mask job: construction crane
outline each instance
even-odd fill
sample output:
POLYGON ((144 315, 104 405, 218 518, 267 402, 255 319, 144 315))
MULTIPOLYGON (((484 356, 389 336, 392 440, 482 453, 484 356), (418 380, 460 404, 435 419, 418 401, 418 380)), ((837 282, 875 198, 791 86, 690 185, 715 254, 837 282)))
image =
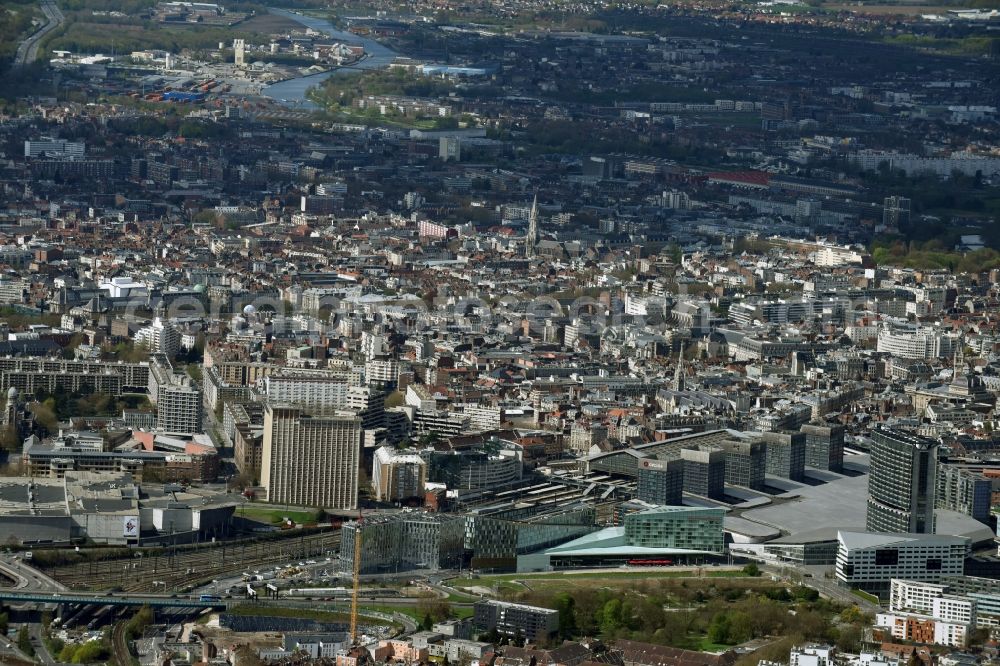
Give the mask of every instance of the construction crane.
POLYGON ((360 588, 361 556, 361 543, 362 535, 361 530, 363 517, 359 509, 359 514, 354 531, 353 585, 351 606, 350 623, 350 634, 352 646, 358 646, 357 622, 358 616, 358 603, 360 588))

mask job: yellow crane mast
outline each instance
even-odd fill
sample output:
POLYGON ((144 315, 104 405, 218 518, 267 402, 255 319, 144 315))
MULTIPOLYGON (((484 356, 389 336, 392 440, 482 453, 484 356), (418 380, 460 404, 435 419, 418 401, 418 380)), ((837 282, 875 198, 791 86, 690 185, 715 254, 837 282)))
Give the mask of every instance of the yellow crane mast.
POLYGON ((354 532, 353 584, 350 620, 350 634, 352 645, 357 647, 358 643, 357 623, 358 613, 358 603, 360 588, 361 556, 361 537, 362 515, 360 511, 354 532))

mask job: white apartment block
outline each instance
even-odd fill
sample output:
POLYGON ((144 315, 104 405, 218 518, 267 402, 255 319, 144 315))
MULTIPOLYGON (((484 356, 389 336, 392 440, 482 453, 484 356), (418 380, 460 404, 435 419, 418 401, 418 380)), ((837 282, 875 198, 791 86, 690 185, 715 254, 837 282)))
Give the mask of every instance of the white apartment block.
POLYGON ((368 383, 373 383, 377 382, 384 383, 397 382, 399 375, 399 364, 397 359, 394 358, 390 359, 374 359, 365 363, 365 378, 368 383))
POLYGON ((925 173, 929 172, 944 178, 950 178, 954 170, 969 176, 974 176, 980 171, 985 178, 1000 174, 1000 158, 992 156, 955 151, 950 156, 928 157, 907 153, 867 150, 860 150, 848 158, 866 170, 876 170, 882 162, 886 163, 894 170, 902 170, 908 174, 925 173))
POLYGON ((881 328, 878 334, 877 343, 877 351, 888 353, 896 357, 920 360, 928 360, 943 357, 949 357, 953 355, 959 342, 959 336, 926 329, 904 330, 892 330, 888 328, 881 328))
POLYGON ((833 662, 833 648, 826 646, 807 646, 798 650, 794 650, 790 652, 789 666, 830 666, 833 662))
POLYGON ((967 623, 950 622, 924 615, 912 614, 878 613, 876 617, 876 626, 888 629, 894 639, 903 640, 962 648, 967 645, 971 625, 967 623))
POLYGON ((418 384, 411 384, 407 386, 405 397, 405 404, 409 406, 414 407, 420 411, 429 412, 436 410, 436 401, 426 386, 418 384))
POLYGON ((157 354, 152 357, 149 369, 148 390, 150 400, 155 403, 157 413, 156 424, 157 429, 164 432, 189 434, 202 432, 203 394, 198 384, 185 374, 176 373, 165 355, 157 354))
POLYGON ((135 336, 135 343, 146 348, 151 353, 163 354, 170 358, 174 357, 178 354, 181 344, 181 335, 175 327, 157 317, 150 325, 139 330, 135 336))
POLYGON ((933 600, 931 615, 935 618, 947 622, 973 626, 976 622, 976 602, 969 598, 951 595, 946 595, 933 600))
POLYGON ((503 412, 502 408, 467 404, 462 407, 462 415, 469 419, 469 429, 474 432, 480 432, 499 429, 501 424, 503 412))
POLYGON ((929 614, 933 611, 934 600, 944 595, 947 589, 947 585, 900 579, 893 579, 890 584, 889 610, 896 612, 911 612, 925 614, 929 614))

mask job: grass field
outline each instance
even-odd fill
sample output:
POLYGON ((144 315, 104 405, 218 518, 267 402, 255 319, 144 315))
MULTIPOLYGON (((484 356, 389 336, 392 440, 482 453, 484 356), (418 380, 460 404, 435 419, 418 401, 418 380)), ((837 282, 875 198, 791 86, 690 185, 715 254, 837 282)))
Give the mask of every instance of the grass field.
POLYGON ((271 14, 259 14, 238 24, 238 30, 267 34, 286 33, 295 30, 303 30, 302 24, 282 16, 271 14))
POLYGON ((288 607, 280 607, 269 604, 254 605, 246 604, 233 607, 228 610, 229 614, 241 616, 272 616, 314 620, 324 622, 343 622, 349 620, 348 614, 344 612, 327 611, 315 609, 288 607))
POLYGON ((870 594, 858 589, 852 589, 851 594, 875 604, 879 604, 880 602, 878 597, 874 595, 870 594))
MULTIPOLYGON (((244 604, 228 609, 229 614, 244 616, 272 616, 314 620, 324 622, 347 622, 350 618, 348 610, 326 610, 319 608, 282 607, 269 604, 244 604)), ((420 621, 415 608, 371 605, 359 605, 359 615, 364 615, 366 611, 388 614, 399 612, 410 616, 420 621)))
POLYGON ((747 576, 740 569, 701 568, 699 569, 688 569, 625 571, 559 572, 486 575, 471 579, 452 579, 448 581, 451 586, 460 589, 466 589, 472 587, 489 587, 499 584, 524 583, 533 588, 548 582, 569 586, 592 586, 594 580, 646 580, 662 578, 734 578, 747 576))
POLYGON ((752 112, 710 113, 700 113, 693 116, 694 120, 707 123, 712 125, 725 127, 730 126, 743 129, 760 129, 761 125, 761 117, 759 112, 752 112))
POLYGON ((315 513, 307 511, 295 511, 283 509, 278 509, 262 506, 247 505, 238 509, 237 515, 247 519, 270 524, 279 524, 286 517, 294 521, 298 524, 302 524, 315 522, 315 513))

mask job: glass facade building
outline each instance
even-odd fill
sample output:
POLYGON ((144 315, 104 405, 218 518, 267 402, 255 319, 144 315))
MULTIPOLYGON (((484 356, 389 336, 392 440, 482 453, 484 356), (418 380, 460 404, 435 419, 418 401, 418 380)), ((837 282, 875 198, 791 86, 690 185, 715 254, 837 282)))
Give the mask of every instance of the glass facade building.
POLYGON ((637 488, 637 498, 641 501, 659 505, 677 505, 681 504, 684 482, 684 462, 680 460, 643 460, 639 462, 637 488))
POLYGON ((871 532, 886 533, 933 533, 938 449, 938 442, 896 429, 883 428, 875 431, 872 438, 866 529, 871 532))
POLYGON ((644 548, 656 548, 675 549, 722 553, 724 549, 724 539, 723 522, 726 510, 719 508, 685 507, 669 507, 665 506, 627 515, 625 519, 625 543, 629 546, 644 548))

